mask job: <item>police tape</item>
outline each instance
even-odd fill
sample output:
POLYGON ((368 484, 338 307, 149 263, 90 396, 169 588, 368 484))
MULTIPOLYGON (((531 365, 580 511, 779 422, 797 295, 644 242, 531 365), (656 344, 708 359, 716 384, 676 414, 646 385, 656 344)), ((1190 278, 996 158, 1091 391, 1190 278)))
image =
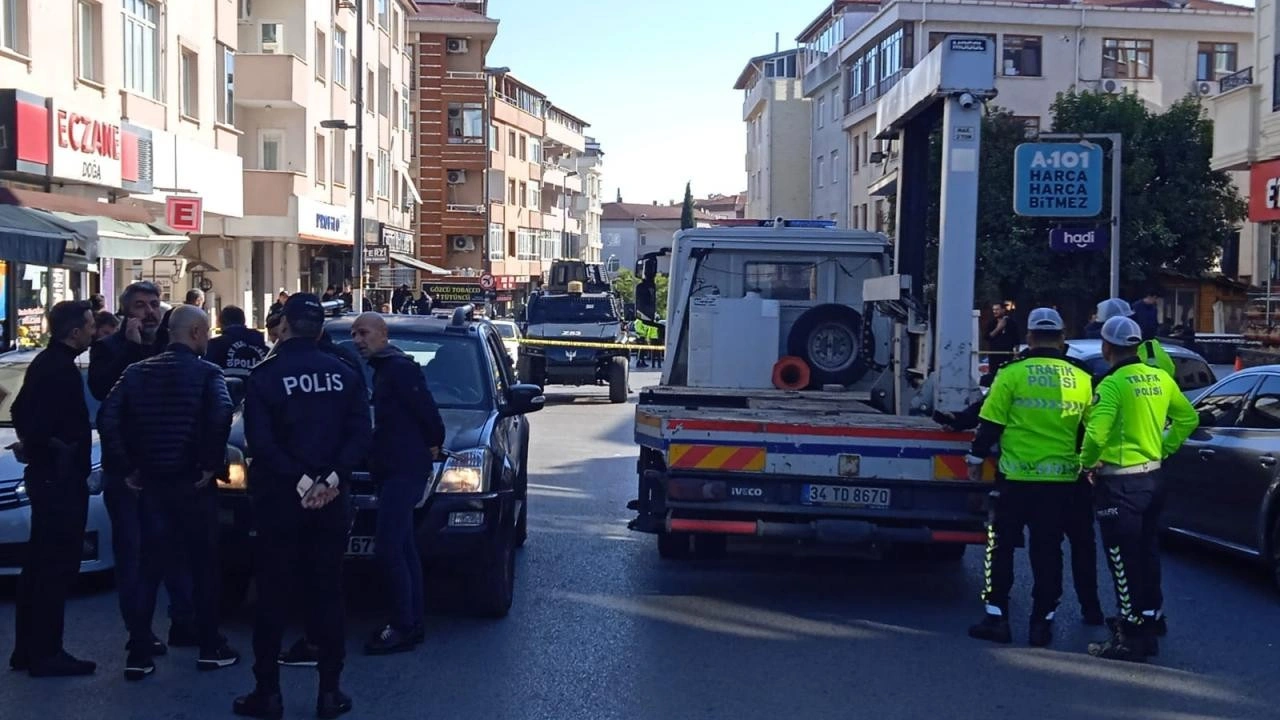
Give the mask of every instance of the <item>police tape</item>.
POLYGON ((665 351, 665 347, 661 345, 648 345, 637 343, 615 343, 550 340, 534 338, 520 338, 516 341, 521 344, 540 346, 585 348, 608 349, 621 349, 631 351, 665 351))

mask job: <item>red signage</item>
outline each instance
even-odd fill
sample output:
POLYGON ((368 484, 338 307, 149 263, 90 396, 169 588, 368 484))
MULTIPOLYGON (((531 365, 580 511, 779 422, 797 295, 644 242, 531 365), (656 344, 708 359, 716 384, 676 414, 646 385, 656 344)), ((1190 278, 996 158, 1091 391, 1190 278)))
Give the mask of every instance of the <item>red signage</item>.
POLYGON ((201 197, 168 196, 166 200, 166 224, 175 230, 182 232, 197 233, 201 232, 203 215, 201 197))
POLYGON ((120 126, 114 122, 106 122, 60 108, 56 113, 57 141, 59 146, 83 153, 116 160, 120 160, 120 126))
POLYGON ((1280 221, 1280 159, 1254 164, 1250 170, 1249 220, 1253 222, 1265 222, 1280 221))

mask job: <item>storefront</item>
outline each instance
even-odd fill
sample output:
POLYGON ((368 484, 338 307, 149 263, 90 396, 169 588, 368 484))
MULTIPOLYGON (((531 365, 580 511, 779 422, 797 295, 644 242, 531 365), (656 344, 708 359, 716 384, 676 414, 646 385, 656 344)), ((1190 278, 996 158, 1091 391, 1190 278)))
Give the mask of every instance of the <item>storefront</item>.
MULTIPOLYGON (((342 284, 353 277, 354 218, 350 208, 322 202, 305 197, 297 197, 298 270, 301 279, 299 289, 323 294, 328 287, 341 288, 342 284)), ((369 229, 377 224, 365 220, 366 243, 372 234, 369 229)))

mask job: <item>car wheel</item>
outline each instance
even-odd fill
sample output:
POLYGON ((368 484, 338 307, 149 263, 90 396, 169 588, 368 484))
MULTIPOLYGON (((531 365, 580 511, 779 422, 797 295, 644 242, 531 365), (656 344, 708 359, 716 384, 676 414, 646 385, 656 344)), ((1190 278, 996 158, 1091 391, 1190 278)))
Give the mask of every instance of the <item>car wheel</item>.
POLYGON ((612 404, 626 403, 628 394, 628 363, 626 357, 612 357, 608 368, 609 398, 612 404))
POLYGON ((472 578, 471 596, 472 606, 480 616, 493 618, 502 618, 507 616, 513 603, 515 579, 515 548, 509 537, 503 537, 488 560, 488 565, 472 578))
POLYGON ((691 550, 691 538, 689 534, 683 533, 659 532, 657 536, 658 551, 660 558, 668 560, 683 559, 689 557, 691 550))
POLYGON ((822 305, 806 311, 794 324, 788 338, 788 354, 799 357, 809 365, 811 372, 811 387, 819 387, 825 384, 851 385, 864 375, 867 369, 862 333, 863 322, 860 314, 845 305, 822 305))

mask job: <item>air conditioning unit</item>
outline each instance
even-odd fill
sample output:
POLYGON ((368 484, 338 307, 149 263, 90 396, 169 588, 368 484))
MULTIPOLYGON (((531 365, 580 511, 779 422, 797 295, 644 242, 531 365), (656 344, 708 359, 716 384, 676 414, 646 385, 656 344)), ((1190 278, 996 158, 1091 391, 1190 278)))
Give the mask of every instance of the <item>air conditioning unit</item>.
POLYGON ((1116 94, 1122 92, 1124 88, 1119 82, 1113 79, 1102 80, 1101 88, 1105 93, 1116 94))
POLYGON ((465 184, 467 178, 465 170, 449 170, 447 173, 447 182, 452 185, 465 184))
POLYGON ((1197 95, 1206 96, 1213 94, 1213 83, 1206 81, 1200 81, 1194 84, 1193 90, 1197 95))
POLYGON ((468 40, 460 38, 449 38, 446 42, 446 50, 447 54, 467 54, 469 46, 468 40))
POLYGON ((474 241, 471 237, 459 235, 451 236, 451 248, 456 252, 470 252, 475 250, 475 245, 474 241))

